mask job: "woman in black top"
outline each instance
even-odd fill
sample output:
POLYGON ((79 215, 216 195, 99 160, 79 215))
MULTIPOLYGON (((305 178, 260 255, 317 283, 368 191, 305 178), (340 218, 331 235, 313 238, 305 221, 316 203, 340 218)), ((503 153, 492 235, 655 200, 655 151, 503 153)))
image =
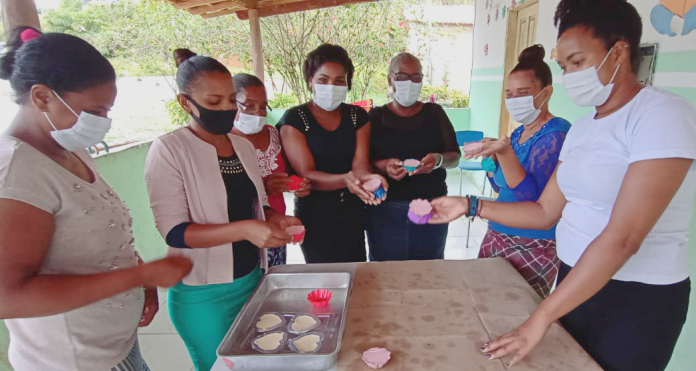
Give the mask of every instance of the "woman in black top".
POLYGON ((389 260, 443 259, 448 225, 418 225, 408 222, 407 215, 410 202, 414 199, 433 199, 447 194, 446 169, 456 167, 461 156, 453 127, 443 109, 437 104, 418 102, 423 76, 420 61, 410 53, 402 53, 392 59, 388 76, 389 84, 394 90, 394 100, 386 105, 372 110, 369 116, 373 126, 371 138, 371 153, 374 166, 389 178, 390 192, 387 202, 368 209, 367 229, 371 260, 381 261, 389 260), (403 167, 403 161, 409 159, 420 160, 420 167, 410 172, 403 167))
POLYGON ((288 110, 278 124, 283 148, 294 172, 300 176, 310 179, 313 191, 308 197, 296 198, 295 215, 301 219, 307 231, 302 248, 307 263, 358 262, 366 260, 364 229, 365 225, 365 203, 377 205, 384 199, 375 199, 373 194, 364 190, 361 183, 378 177, 386 190, 389 186, 382 176, 371 173, 369 159, 370 124, 366 111, 358 107, 342 103, 351 85, 354 69, 352 62, 344 49, 336 45, 324 44, 309 54, 304 64, 304 75, 309 89, 315 94, 312 101, 288 110))

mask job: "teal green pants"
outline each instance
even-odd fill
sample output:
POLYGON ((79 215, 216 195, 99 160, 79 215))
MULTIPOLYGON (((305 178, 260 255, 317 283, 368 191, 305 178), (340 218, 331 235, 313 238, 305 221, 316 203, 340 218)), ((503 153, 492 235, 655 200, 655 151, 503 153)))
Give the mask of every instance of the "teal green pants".
POLYGON ((174 326, 187 347, 196 370, 201 371, 209 371, 217 359, 216 350, 246 301, 251 295, 255 287, 262 277, 262 271, 258 267, 249 274, 230 283, 198 286, 188 286, 181 282, 169 289, 168 296, 168 306, 170 317, 174 326))

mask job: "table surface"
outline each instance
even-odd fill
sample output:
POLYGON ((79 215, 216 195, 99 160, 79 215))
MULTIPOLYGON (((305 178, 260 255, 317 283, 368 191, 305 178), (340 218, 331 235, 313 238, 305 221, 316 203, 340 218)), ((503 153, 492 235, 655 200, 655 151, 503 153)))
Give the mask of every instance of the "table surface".
MULTIPOLYGON (((498 258, 460 261, 451 260, 363 263, 291 265, 273 267, 270 273, 319 272, 348 272, 354 277, 353 290, 350 296, 347 321, 337 367, 330 371, 353 371, 370 370, 361 359, 362 352, 372 347, 384 347, 392 352, 392 360, 382 369, 403 371, 438 370, 504 371, 511 357, 490 361, 479 351, 483 343, 508 332, 526 320, 540 302, 540 298, 506 260, 498 258)), ((523 371, 539 370, 590 371, 602 370, 559 324, 553 324, 544 339, 528 357, 511 369, 523 371)), ((220 360, 212 370, 228 370, 220 360)))

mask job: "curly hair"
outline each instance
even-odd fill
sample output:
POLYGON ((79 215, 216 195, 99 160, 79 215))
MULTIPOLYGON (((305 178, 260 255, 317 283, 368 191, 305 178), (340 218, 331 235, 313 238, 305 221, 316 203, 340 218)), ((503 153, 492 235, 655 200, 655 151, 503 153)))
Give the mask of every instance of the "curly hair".
POLYGON ((324 63, 329 62, 334 62, 342 65, 347 75, 348 88, 352 89, 352 81, 354 73, 354 65, 346 50, 341 46, 330 44, 323 44, 313 51, 309 53, 304 63, 303 72, 308 89, 309 87, 309 80, 324 63))
POLYGON ((558 4, 553 23, 558 27, 559 39, 568 29, 578 26, 585 26, 592 30, 595 36, 603 41, 608 50, 618 41, 626 41, 630 46, 630 53, 633 72, 637 71, 641 58, 640 43, 643 29, 641 18, 636 8, 625 0, 563 0, 558 4))

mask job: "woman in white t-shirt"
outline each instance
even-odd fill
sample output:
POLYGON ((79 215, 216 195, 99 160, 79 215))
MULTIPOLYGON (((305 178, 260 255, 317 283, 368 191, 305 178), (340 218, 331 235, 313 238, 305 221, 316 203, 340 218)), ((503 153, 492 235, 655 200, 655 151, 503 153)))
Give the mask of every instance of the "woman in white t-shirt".
POLYGON ((137 344, 137 329, 150 323, 158 309, 157 286, 172 286, 191 270, 191 261, 182 257, 168 258, 150 263, 141 262, 134 248, 131 218, 125 204, 100 175, 95 163, 85 149, 102 141, 112 122, 106 117, 116 97, 115 72, 111 65, 94 47, 74 36, 54 33, 44 34, 25 27, 14 32, 9 50, 0 61, 0 78, 10 81, 20 107, 8 130, 0 138, 0 318, 4 319, 10 334, 9 360, 14 369, 20 371, 148 371, 137 344))
POLYGON ((578 105, 596 107, 596 113, 584 117, 571 127, 560 155, 560 164, 537 202, 502 203, 480 200, 475 197, 438 199, 432 202, 436 213, 431 222, 443 223, 464 215, 476 215, 507 225, 523 228, 547 228, 560 220, 557 230, 557 248, 562 264, 556 289, 523 324, 509 333, 484 345, 481 349, 490 359, 497 359, 514 352, 508 364, 516 364, 539 343, 553 322, 558 320, 606 371, 662 371, 667 365, 686 318, 690 288, 687 244, 696 188, 696 111, 685 99, 639 83, 635 72, 640 60, 641 20, 635 8, 624 0, 562 0, 555 16, 559 27, 558 60, 569 97, 578 105))

